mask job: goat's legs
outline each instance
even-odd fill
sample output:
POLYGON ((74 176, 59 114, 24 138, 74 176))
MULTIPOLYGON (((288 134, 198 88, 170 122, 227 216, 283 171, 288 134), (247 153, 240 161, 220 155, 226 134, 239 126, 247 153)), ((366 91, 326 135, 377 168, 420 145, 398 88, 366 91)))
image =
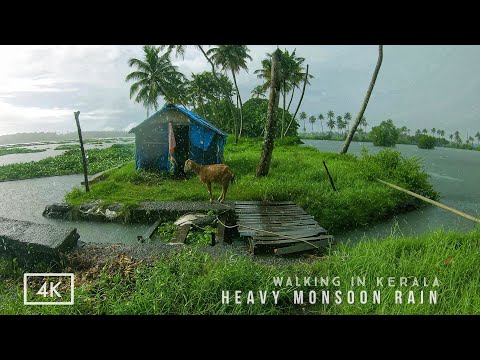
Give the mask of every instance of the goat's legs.
POLYGON ((208 182, 206 184, 208 192, 209 192, 209 200, 211 204, 213 202, 212 195, 211 184, 212 183, 208 182))
POLYGON ((222 191, 220 199, 219 198, 220 203, 223 203, 229 186, 229 182, 225 182, 227 183, 222 184, 222 191))

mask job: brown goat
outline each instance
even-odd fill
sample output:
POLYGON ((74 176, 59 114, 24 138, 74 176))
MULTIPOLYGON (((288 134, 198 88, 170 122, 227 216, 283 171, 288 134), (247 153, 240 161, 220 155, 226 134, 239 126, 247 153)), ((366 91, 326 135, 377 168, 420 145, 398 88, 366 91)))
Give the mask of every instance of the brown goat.
POLYGON ((189 158, 185 163, 184 168, 184 172, 192 171, 196 173, 201 182, 206 185, 210 197, 209 199, 212 204, 212 195, 211 184, 216 183, 221 184, 222 188, 222 192, 218 200, 221 204, 224 201, 230 182, 233 182, 234 175, 230 168, 226 165, 222 164, 206 165, 203 166, 198 164, 189 158))

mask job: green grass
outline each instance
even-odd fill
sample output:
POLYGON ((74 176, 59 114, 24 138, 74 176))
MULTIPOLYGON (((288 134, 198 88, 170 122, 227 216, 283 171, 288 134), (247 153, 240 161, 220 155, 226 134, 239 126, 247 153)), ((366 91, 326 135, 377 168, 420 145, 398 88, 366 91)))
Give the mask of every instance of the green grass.
MULTIPOLYGON (((12 164, 0 166, 0 181, 25 179, 39 177, 78 174, 83 173, 82 161, 80 149, 67 151, 63 154, 33 162, 12 164)), ((87 150, 89 174, 94 174, 112 168, 132 159, 134 152, 134 144, 118 144, 106 149, 95 149, 87 150)))
POLYGON ((30 149, 19 147, 10 147, 6 148, 0 148, 0 156, 13 154, 32 153, 43 152, 47 150, 45 149, 30 149))
MULTIPOLYGON (((405 159, 398 152, 388 149, 373 155, 365 153, 360 157, 330 153, 323 153, 309 147, 294 145, 276 145, 268 177, 259 179, 255 177, 255 170, 259 160, 261 148, 261 140, 244 139, 237 145, 233 145, 229 138, 225 151, 225 161, 235 173, 236 183, 230 186, 226 200, 259 200, 294 201, 317 219, 321 225, 334 233, 355 227, 368 225, 393 214, 412 201, 411 197, 379 183, 375 179, 380 178, 431 198, 438 199, 438 194, 432 189, 418 159, 405 159), (325 160, 339 193, 333 192, 321 161, 325 160)), ((77 207, 82 203, 100 200, 105 204, 120 203, 127 209, 135 206, 144 201, 189 200, 208 200, 208 194, 202 183, 194 176, 186 180, 174 180, 165 175, 142 171, 135 171, 134 162, 130 162, 106 175, 106 179, 92 185, 89 193, 84 192, 79 186, 66 195, 67 202, 77 207)), ((214 184, 213 193, 218 197, 220 189, 214 184)))
MULTIPOLYGON (((108 266, 90 282, 85 283, 75 289, 75 306, 24 306, 22 295, 22 270, 13 267, 11 262, 0 262, 0 314, 299 314, 480 314, 480 229, 467 233, 459 233, 438 231, 418 237, 393 237, 380 241, 366 240, 354 246, 338 245, 327 256, 303 263, 276 266, 254 261, 246 256, 229 254, 219 257, 214 257, 200 251, 194 246, 186 247, 178 253, 164 256, 151 265, 140 265, 130 272, 124 270, 112 271, 108 266), (321 304, 319 295, 317 304, 293 305, 293 294, 294 290, 317 291, 325 290, 346 292, 353 289, 357 297, 362 289, 370 294, 375 290, 381 290, 381 304, 373 304, 369 301, 365 304, 348 304, 344 295, 342 304, 321 304), (272 297, 268 296, 266 305, 259 304, 257 296, 255 304, 247 304, 244 296, 241 305, 223 304, 221 300, 222 290, 241 290, 244 295, 248 291, 279 291, 279 301, 275 305, 272 297), (339 277, 341 283, 338 287, 331 283, 327 287, 275 286, 272 279, 277 276, 289 277, 339 277), (405 294, 411 289, 417 298, 417 304, 407 304, 405 295, 403 304, 394 304, 394 294, 397 289, 405 294), (419 291, 437 291, 437 304, 418 304, 419 291), (351 288, 350 278, 366 277, 366 287, 351 288), (411 283, 414 276, 423 284, 423 276, 430 283, 430 287, 415 286, 411 283), (407 288, 399 286, 399 277, 409 277, 407 288), (376 277, 384 277, 384 287, 376 287, 376 277), (387 286, 387 277, 395 277, 395 287, 387 286), (439 282, 439 286, 431 287, 435 276, 439 282)), ((74 270, 76 277, 81 278, 81 272, 74 270)))

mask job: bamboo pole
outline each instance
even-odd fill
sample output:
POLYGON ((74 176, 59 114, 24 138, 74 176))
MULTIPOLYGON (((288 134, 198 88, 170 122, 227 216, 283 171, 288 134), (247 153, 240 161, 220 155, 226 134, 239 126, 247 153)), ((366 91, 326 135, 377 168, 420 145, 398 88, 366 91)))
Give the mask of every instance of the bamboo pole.
POLYGON ((76 111, 78 112, 74 112, 78 133, 81 150, 83 166, 84 175, 84 179, 86 192, 89 192, 89 183, 88 178, 87 161, 83 142, 82 133, 80 125, 79 118, 80 111, 76 111))
POLYGON ((480 219, 477 218, 473 216, 460 211, 423 196, 402 188, 396 185, 387 182, 380 179, 376 180, 388 186, 422 200, 429 203, 460 216, 477 223, 480 223, 480 219))
POLYGON ((326 164, 324 160, 323 163, 323 164, 325 168, 327 174, 330 181, 331 186, 336 193, 337 191, 337 190, 335 186, 332 178, 330 174, 326 164))

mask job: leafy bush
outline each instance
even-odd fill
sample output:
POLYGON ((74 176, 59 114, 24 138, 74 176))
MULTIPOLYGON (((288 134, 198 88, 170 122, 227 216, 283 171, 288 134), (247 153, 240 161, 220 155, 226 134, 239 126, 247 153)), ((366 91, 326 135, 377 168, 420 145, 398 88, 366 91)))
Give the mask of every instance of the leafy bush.
POLYGON ((434 149, 435 147, 436 139, 432 136, 431 136, 423 134, 418 137, 418 141, 417 146, 422 149, 434 149))
POLYGON ((388 121, 383 121, 380 125, 373 127, 370 136, 372 138, 374 146, 385 146, 392 147, 396 145, 398 139, 400 134, 400 130, 396 128, 391 119, 386 120, 388 121))

